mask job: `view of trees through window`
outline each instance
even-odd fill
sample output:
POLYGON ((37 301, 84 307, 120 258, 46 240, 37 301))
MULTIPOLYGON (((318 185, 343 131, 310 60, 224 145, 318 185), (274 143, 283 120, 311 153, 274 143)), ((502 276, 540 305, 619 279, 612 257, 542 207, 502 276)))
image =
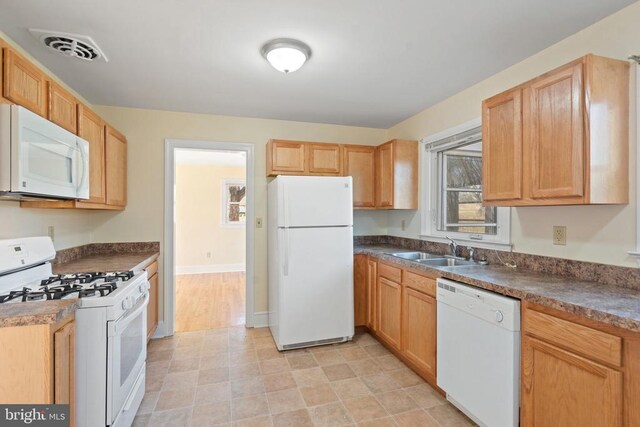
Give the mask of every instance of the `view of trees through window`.
POLYGON ((456 147, 439 153, 440 176, 441 178, 440 213, 439 230, 448 231, 495 235, 497 231, 497 213, 496 208, 482 206, 482 168, 481 143, 477 142, 464 147, 456 147))

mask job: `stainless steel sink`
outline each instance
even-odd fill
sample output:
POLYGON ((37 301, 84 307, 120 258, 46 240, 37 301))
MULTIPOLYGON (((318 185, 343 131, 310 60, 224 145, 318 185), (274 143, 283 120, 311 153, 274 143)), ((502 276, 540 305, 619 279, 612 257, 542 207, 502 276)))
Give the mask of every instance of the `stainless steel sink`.
POLYGON ((454 258, 444 258, 440 258, 416 260, 421 264, 437 267, 449 267, 458 266, 479 265, 476 262, 462 259, 454 258))
POLYGON ((433 254, 425 252, 421 252, 415 251, 417 252, 406 252, 390 253, 386 253, 389 255, 408 260, 421 262, 423 261, 437 259, 444 259, 443 255, 433 254))

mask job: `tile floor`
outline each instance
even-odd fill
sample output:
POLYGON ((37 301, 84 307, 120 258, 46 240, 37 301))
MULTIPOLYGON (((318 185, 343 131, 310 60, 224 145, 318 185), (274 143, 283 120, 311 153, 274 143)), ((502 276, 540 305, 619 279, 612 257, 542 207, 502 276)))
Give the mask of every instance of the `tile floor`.
POLYGON ((182 333, 170 338, 152 341, 149 346, 146 393, 133 426, 212 426, 216 425, 253 426, 415 426, 468 426, 473 424, 426 383, 368 334, 357 334, 353 342, 279 353, 267 328, 256 329, 232 328, 182 333))

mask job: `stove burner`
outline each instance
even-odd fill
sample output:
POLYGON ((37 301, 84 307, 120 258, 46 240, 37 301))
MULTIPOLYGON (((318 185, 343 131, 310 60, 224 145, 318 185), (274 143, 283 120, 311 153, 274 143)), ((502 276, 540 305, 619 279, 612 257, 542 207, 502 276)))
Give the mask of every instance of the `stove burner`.
POLYGON ((132 271, 125 272, 95 272, 72 274, 63 274, 50 277, 41 281, 38 291, 25 287, 21 290, 8 292, 8 294, 0 295, 0 303, 6 302, 20 298, 22 302, 42 300, 57 300, 76 294, 78 298, 90 297, 99 294, 100 297, 108 295, 118 289, 118 283, 127 281, 135 275, 132 271))

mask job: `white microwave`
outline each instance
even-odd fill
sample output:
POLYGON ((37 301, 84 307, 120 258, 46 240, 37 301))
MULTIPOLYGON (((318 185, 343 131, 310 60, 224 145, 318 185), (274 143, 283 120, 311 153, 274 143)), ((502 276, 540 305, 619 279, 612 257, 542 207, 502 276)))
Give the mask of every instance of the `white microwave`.
POLYGON ((59 199, 89 199, 89 145, 87 141, 23 107, 16 105, 2 104, 0 108, 0 196, 4 198, 16 198, 39 197, 59 199))

